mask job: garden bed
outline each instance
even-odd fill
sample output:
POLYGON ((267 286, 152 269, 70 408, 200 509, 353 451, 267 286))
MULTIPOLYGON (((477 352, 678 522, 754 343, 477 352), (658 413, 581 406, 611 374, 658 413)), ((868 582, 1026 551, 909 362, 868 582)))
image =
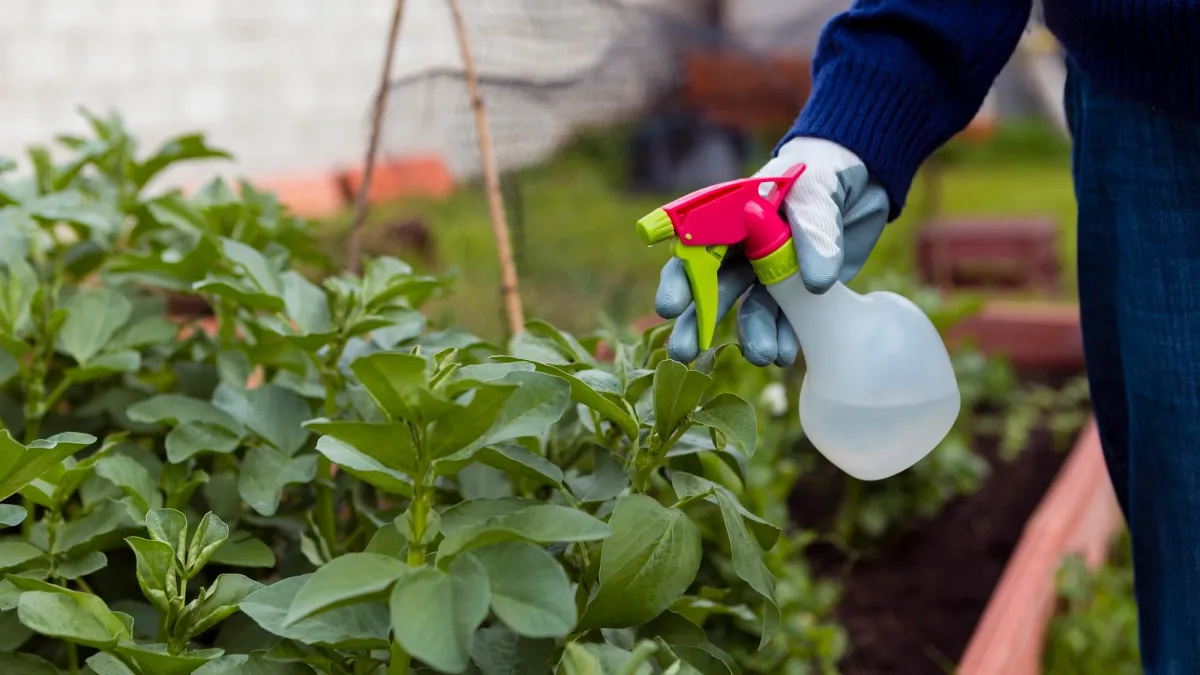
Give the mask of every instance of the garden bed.
MULTIPOLYGON (((877 554, 856 559, 843 544, 816 543, 806 552, 816 574, 836 580, 844 587, 835 617, 845 627, 850 647, 840 666, 843 675, 921 675, 955 671, 1029 521, 1068 455, 1046 431, 1032 433, 1023 453, 1009 462, 1001 457, 996 439, 980 438, 973 449, 991 464, 991 471, 977 492, 952 499, 934 517, 879 545, 877 554)), ((829 532, 831 522, 830 505, 841 501, 836 491, 814 489, 816 481, 802 481, 791 505, 802 526, 829 532)))

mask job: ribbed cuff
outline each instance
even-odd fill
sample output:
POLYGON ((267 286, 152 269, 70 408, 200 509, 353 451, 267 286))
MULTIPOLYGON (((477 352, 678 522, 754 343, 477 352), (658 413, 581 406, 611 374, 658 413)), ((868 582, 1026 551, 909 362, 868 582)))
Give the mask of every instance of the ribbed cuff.
POLYGON ((798 136, 822 138, 839 144, 853 152, 863 161, 872 177, 884 185, 891 201, 890 220, 896 218, 901 212, 916 171, 928 156, 968 122, 973 111, 959 112, 956 98, 933 91, 932 86, 879 69, 877 65, 851 61, 845 58, 825 63, 816 74, 811 96, 792 128, 779 144, 798 136))

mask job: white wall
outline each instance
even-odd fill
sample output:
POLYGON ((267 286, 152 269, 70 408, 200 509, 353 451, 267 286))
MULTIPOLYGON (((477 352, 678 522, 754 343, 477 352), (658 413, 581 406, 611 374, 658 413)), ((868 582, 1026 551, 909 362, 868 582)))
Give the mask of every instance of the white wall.
MULTIPOLYGON (((0 18, 0 156, 19 157, 30 142, 46 142, 54 133, 85 129, 75 109, 81 104, 98 111, 116 107, 146 146, 183 131, 201 130, 238 157, 237 173, 268 175, 300 174, 358 161, 362 148, 392 0, 4 0, 0 18)), ((583 0, 462 0, 481 69, 485 74, 516 74, 552 80, 593 68, 619 40, 648 41, 620 15, 583 0), (531 32, 531 15, 551 30, 531 32)), ((488 90, 502 161, 523 163, 549 152, 570 127, 589 119, 603 119, 639 105, 663 70, 650 59, 607 58, 609 65, 587 80, 593 92, 564 89, 533 95, 509 88, 488 90)), ((459 80, 436 80, 398 90, 392 100, 385 150, 395 153, 424 149, 443 151, 455 173, 470 173, 475 165, 473 126, 459 80)), ((397 76, 439 66, 457 68, 460 62, 444 0, 408 0, 395 67, 397 76)), ((689 0, 626 0, 631 4, 687 8, 689 0)), ((189 182, 223 167, 209 165, 170 177, 189 182)))

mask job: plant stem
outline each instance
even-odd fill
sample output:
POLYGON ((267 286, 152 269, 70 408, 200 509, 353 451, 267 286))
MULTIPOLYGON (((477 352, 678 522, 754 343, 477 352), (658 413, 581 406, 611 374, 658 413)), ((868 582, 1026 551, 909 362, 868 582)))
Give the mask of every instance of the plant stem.
POLYGON ((390 645, 390 652, 391 656, 388 671, 388 675, 409 675, 411 658, 410 656, 398 642, 393 639, 390 645))
MULTIPOLYGON (((318 458, 318 464, 316 486, 316 520, 320 535, 332 555, 338 556, 337 525, 336 509, 332 481, 332 462, 322 453, 318 458)), ((344 346, 340 343, 331 346, 329 359, 325 364, 321 364, 314 355, 313 360, 320 370, 325 387, 324 414, 326 418, 333 419, 337 413, 337 396, 339 385, 337 373, 337 364, 344 346)))
POLYGON ((70 675, 79 675, 79 662, 77 648, 73 642, 67 642, 68 670, 70 675))
POLYGON ((362 239, 362 231, 368 212, 368 193, 372 178, 390 87, 391 69, 405 2, 401 0, 395 0, 373 111, 372 124, 364 159, 362 181, 355 199, 354 215, 349 231, 349 241, 347 247, 347 269, 354 274, 359 273, 362 239))
POLYGON ((232 303, 222 298, 217 304, 215 310, 218 326, 218 343, 221 350, 226 350, 234 347, 236 340, 236 333, 233 319, 234 311, 232 303))
POLYGON ((425 457, 425 448, 419 433, 410 424, 410 431, 418 459, 417 473, 413 485, 413 498, 410 508, 410 519, 413 538, 408 552, 407 561, 410 567, 420 567, 426 563, 426 555, 424 542, 428 523, 428 511, 431 505, 430 483, 432 478, 432 467, 425 457))

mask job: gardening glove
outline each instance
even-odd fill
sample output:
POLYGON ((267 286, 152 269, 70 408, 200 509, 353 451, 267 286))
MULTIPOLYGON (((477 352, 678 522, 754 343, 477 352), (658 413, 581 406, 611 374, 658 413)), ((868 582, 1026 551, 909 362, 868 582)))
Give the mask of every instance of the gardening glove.
MULTIPOLYGON (((865 165, 854 153, 832 141, 798 136, 782 145, 774 157, 754 177, 781 175, 800 163, 807 167, 783 200, 784 214, 791 227, 802 279, 808 291, 824 294, 837 281, 847 282, 858 273, 876 243, 888 219, 890 204, 884 187, 869 176, 865 165)), ((739 298, 744 298, 738 312, 738 336, 746 360, 757 366, 794 364, 800 350, 796 334, 764 286, 758 282, 747 258, 731 251, 724 261, 718 275, 718 321, 722 320, 739 298)), ((699 355, 696 317, 688 279, 680 259, 672 258, 662 270, 656 298, 656 313, 664 319, 677 319, 668 343, 669 358, 688 363, 699 355)))

